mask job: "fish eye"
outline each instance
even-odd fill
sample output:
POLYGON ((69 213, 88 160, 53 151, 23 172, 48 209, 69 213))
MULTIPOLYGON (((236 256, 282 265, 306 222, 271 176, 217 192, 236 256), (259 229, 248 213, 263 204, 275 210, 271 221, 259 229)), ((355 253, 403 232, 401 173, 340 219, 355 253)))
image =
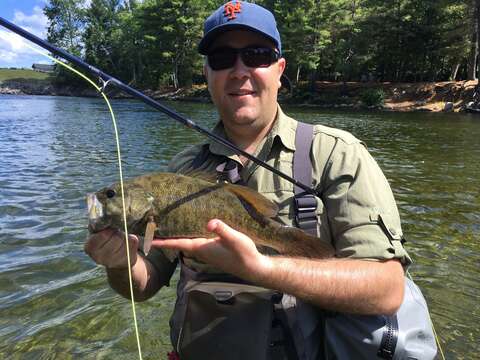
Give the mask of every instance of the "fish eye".
POLYGON ((116 193, 113 189, 110 189, 106 191, 106 194, 107 198, 111 198, 110 199, 114 197, 115 197, 116 193))

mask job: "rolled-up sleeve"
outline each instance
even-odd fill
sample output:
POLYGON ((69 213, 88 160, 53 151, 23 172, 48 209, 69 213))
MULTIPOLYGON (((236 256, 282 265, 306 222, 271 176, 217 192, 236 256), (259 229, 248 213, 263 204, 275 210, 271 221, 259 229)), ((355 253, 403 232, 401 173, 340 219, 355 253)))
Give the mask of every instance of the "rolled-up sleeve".
POLYGON ((323 199, 327 213, 333 242, 339 257, 345 257, 383 260, 396 258, 400 260, 405 267, 412 262, 402 244, 403 235, 401 227, 400 217, 392 191, 386 178, 378 165, 366 148, 361 142, 346 143, 338 138, 329 160, 323 178, 323 199))

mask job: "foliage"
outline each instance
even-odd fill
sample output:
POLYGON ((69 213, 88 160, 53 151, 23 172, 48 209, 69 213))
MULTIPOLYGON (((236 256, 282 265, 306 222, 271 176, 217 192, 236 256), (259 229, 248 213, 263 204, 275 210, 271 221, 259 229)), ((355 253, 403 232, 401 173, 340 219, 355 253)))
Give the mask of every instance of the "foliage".
MULTIPOLYGON (((71 0, 51 0, 44 6, 44 13, 49 20, 49 24, 47 34, 47 40, 57 46, 77 56, 81 56, 82 52, 82 34, 84 29, 85 15, 84 7, 80 6, 79 1, 71 0)), ((79 85, 84 84, 79 77, 59 66, 56 69, 56 82, 74 85, 79 85)))
POLYGON ((367 89, 361 93, 360 98, 361 102, 366 106, 371 107, 378 107, 383 105, 384 104, 385 94, 383 90, 381 89, 376 89, 371 88, 367 89))
MULTIPOLYGON (((283 54, 287 61, 287 75, 294 83, 307 82, 310 92, 318 80, 355 81, 366 79, 384 81, 439 81, 453 79, 466 79, 469 69, 476 69, 478 48, 478 17, 473 5, 480 4, 480 0, 257 0, 257 4, 264 6, 274 13, 282 36, 283 54)), ((224 2, 220 0, 194 0, 186 2, 179 0, 50 0, 43 10, 49 19, 48 40, 59 46, 84 58, 90 63, 123 80, 154 89, 163 86, 187 86, 202 79, 203 59, 195 50, 201 37, 204 19, 224 2)))

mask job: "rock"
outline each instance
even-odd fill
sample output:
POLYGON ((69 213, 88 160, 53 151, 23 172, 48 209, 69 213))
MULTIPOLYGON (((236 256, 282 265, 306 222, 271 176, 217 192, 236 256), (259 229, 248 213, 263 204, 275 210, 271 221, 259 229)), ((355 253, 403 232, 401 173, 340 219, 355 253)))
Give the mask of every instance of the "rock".
POLYGON ((19 89, 14 89, 7 87, 0 87, 0 94, 9 95, 21 95, 23 94, 21 90, 19 89))
POLYGON ((454 110, 454 106, 453 102, 446 102, 444 106, 444 107, 443 111, 448 112, 450 112, 454 110))

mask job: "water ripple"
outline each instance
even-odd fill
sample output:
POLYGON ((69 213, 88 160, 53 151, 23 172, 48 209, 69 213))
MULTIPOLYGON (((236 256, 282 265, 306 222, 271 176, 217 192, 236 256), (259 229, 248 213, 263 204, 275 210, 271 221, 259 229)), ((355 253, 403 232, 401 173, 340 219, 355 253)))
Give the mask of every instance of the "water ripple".
MULTIPOLYGON (((83 243, 87 235, 85 195, 118 180, 118 171, 113 127, 107 110, 100 99, 44 97, 3 97, 0 112, 0 264, 0 357, 16 359, 60 358, 67 353, 76 358, 129 359, 136 353, 129 302, 115 294, 106 284, 104 272, 83 253, 83 243)), ((407 114, 316 111, 292 108, 285 111, 300 120, 336 127, 349 131, 368 144, 369 149, 389 179, 400 210, 408 251, 415 261, 410 271, 425 293, 442 343, 447 350, 447 358, 474 358, 479 353, 480 289, 477 278, 480 261, 480 197, 477 184, 480 177, 480 122, 467 116, 442 114, 407 114)), ((139 103, 127 100, 112 102, 118 119, 125 177, 130 177, 149 172, 165 170, 170 158, 187 145, 201 141, 202 137, 139 103)), ((170 350, 168 323, 175 295, 175 283, 147 302, 139 304, 139 322, 143 331, 146 356, 153 358, 170 350)), ((212 127, 218 117, 211 105, 171 103, 203 127, 212 127)))

